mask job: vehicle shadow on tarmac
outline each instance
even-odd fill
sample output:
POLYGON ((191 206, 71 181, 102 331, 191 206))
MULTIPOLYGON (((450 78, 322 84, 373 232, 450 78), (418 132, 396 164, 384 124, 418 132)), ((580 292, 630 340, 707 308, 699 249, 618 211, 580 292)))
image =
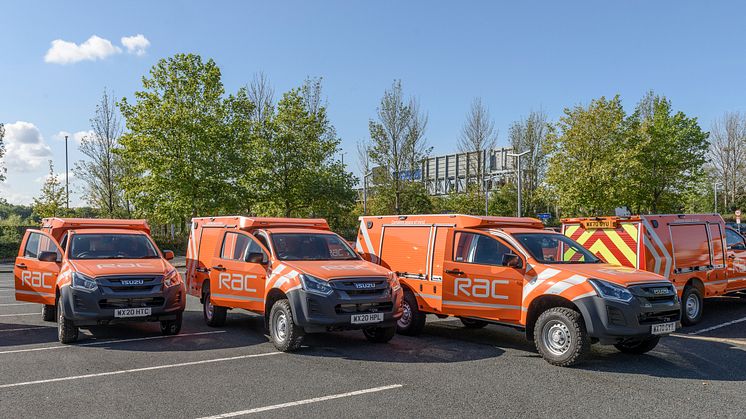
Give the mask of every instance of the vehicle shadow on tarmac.
MULTIPOLYGON (((69 346, 82 345, 110 350, 129 351, 155 351, 159 352, 170 351, 194 351, 245 347, 265 343, 263 318, 259 316, 230 315, 224 327, 212 328, 204 325, 201 312, 184 312, 184 325, 180 335, 161 338, 162 336, 157 322, 138 323, 134 322, 104 326, 81 327, 78 341, 69 346)), ((56 323, 47 323, 51 326, 31 326, 27 324, 16 324, 2 323, 0 330, 8 330, 0 335, 0 347, 58 343, 56 323), (14 331, 10 329, 24 329, 31 327, 35 329, 14 331)))

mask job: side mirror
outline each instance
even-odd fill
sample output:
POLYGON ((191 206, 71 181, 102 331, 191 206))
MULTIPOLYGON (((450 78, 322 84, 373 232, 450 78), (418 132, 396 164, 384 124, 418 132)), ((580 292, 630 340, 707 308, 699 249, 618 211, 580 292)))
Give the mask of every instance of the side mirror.
POLYGON ((523 267, 522 259, 518 255, 514 254, 504 254, 502 260, 502 264, 503 266, 512 268, 519 269, 523 267))
POLYGON ((166 260, 170 260, 174 259, 175 256, 173 251, 169 250, 163 250, 163 255, 166 260))
POLYGON ((267 259, 266 259, 264 254, 260 252, 253 252, 247 254, 245 261, 249 263, 256 263, 264 265, 268 263, 267 259))
POLYGON ((38 260, 44 262, 57 262, 57 253, 52 251, 43 251, 38 255, 38 260))

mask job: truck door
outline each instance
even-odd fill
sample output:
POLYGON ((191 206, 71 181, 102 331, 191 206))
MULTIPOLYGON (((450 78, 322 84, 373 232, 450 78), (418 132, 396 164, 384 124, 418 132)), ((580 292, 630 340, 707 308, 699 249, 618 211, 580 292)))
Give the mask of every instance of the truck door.
POLYGON ((240 308, 257 312, 264 312, 264 297, 268 259, 268 252, 249 234, 242 231, 224 231, 218 254, 213 257, 210 269, 210 282, 211 298, 213 305, 235 308, 240 308))
POLYGON ((746 242, 743 237, 734 230, 726 227, 725 232, 727 251, 727 273, 726 275, 728 280, 727 291, 732 291, 746 288, 746 242))
POLYGON ((522 289, 524 278, 523 267, 526 263, 512 247, 500 239, 481 233, 457 230, 454 234, 452 255, 447 255, 443 268, 443 312, 458 316, 473 317, 512 322, 518 321, 521 317, 522 289))
POLYGON ((62 251, 53 238, 47 234, 38 230, 26 230, 19 254, 15 261, 14 272, 16 300, 39 303, 47 305, 55 305, 55 286, 62 258, 62 251))

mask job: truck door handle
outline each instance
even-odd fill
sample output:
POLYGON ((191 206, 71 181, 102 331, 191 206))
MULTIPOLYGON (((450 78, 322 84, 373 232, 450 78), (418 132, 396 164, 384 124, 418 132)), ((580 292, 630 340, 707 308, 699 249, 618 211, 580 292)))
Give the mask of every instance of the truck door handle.
POLYGON ((212 269, 219 271, 224 271, 227 269, 221 265, 216 265, 218 266, 213 266, 212 269))
POLYGON ((458 269, 449 270, 445 270, 446 273, 454 275, 463 275, 465 272, 462 271, 457 268, 458 269))
POLYGON ((209 269, 205 268, 195 268, 196 271, 201 273, 205 273, 209 272, 209 269))
POLYGON ((21 269, 26 269, 27 267, 27 265, 23 263, 19 263, 21 264, 16 264, 15 266, 21 269))

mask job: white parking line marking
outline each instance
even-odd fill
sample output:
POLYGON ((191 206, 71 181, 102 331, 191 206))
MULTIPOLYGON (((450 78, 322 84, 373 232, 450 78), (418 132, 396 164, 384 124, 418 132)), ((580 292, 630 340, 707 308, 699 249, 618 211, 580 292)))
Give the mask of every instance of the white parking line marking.
POLYGON ((725 327, 746 321, 746 317, 745 317, 743 318, 742 318, 731 321, 700 330, 690 333, 688 334, 693 335, 697 335, 725 327))
POLYGON ((24 386, 74 380, 107 376, 164 369, 204 364, 237 360, 275 355, 282 354, 282 352, 265 353, 237 356, 232 357, 211 359, 162 365, 147 367, 131 369, 81 375, 23 382, 13 383, 0 385, 0 389, 24 386))
POLYGON ((24 302, 20 303, 0 303, 0 306, 14 306, 27 305, 38 304, 36 303, 29 303, 24 302))
POLYGON ((23 331, 29 330, 50 329, 57 329, 53 327, 36 326, 38 327, 19 328, 9 329, 0 329, 0 333, 4 332, 23 331))
POLYGON ((0 317, 4 317, 21 316, 38 315, 40 316, 41 314, 36 312, 34 313, 26 313, 8 314, 0 314, 0 317))
POLYGON ((219 331, 197 332, 197 333, 173 335, 144 337, 139 338, 121 339, 117 339, 101 341, 97 341, 71 345, 60 345, 32 348, 14 350, 0 351, 0 355, 6 354, 41 351, 86 346, 102 345, 112 343, 123 343, 139 341, 151 340, 168 338, 172 338, 203 335, 221 333, 226 333, 224 329, 219 331))
POLYGON ((361 395, 403 387, 402 383, 385 386, 367 389, 344 393, 308 399, 285 403, 261 407, 246 410, 227 413, 213 416, 203 417, 199 419, 219 419, 245 415, 296 406, 331 400, 341 398, 361 395))
POLYGON ((670 336, 687 339, 699 340, 703 341, 721 343, 725 343, 740 346, 746 346, 746 341, 744 340, 732 339, 711 337, 699 336, 694 336, 685 334, 681 334, 675 333, 677 334, 671 334, 670 336))

